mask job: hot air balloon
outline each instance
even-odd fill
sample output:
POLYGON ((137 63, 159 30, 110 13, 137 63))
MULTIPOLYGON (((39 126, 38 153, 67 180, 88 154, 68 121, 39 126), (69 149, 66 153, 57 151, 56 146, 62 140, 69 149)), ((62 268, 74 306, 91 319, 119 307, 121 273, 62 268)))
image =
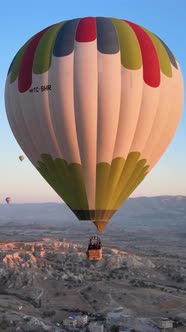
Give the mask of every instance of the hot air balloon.
POLYGON ((5 91, 6 111, 10 126, 22 149, 40 173, 80 220, 92 220, 101 233, 112 216, 148 174, 163 154, 174 135, 181 117, 183 105, 183 83, 181 71, 177 60, 166 44, 156 35, 145 28, 129 21, 114 18, 96 17, 85 17, 58 23, 44 29, 29 39, 18 52, 11 63, 8 73, 5 91))
POLYGON ((20 161, 23 161, 24 160, 24 156, 22 155, 20 155, 19 158, 20 161))
POLYGON ((6 199, 5 199, 8 204, 12 203, 11 202, 11 197, 6 197, 6 199))

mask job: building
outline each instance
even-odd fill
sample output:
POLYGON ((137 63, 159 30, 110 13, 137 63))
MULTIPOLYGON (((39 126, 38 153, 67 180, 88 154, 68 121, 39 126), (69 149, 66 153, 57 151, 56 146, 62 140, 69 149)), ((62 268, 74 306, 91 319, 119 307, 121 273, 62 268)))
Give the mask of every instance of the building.
POLYGON ((86 315, 76 315, 75 317, 77 321, 77 325, 75 326, 80 327, 84 327, 88 322, 88 316, 86 315))
POLYGON ((76 327, 77 325, 77 321, 75 317, 74 316, 70 316, 68 317, 63 320, 63 324, 67 329, 71 329, 76 327))
POLYGON ((168 330, 173 328, 173 320, 171 320, 167 318, 158 318, 153 320, 156 322, 156 326, 160 329, 160 331, 164 332, 162 331, 168 331, 168 330))
POLYGON ((165 330, 165 329, 169 329, 173 328, 173 321, 168 319, 164 319, 161 321, 160 328, 160 329, 165 330))
POLYGON ((97 322, 90 322, 88 326, 90 332, 103 332, 104 330, 104 325, 97 322))

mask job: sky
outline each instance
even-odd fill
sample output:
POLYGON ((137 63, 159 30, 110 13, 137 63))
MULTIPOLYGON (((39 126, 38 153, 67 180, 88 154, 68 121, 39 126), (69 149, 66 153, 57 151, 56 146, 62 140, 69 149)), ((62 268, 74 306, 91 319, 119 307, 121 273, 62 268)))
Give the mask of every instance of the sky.
MULTIPOLYGON (((68 19, 87 16, 101 16, 121 18, 134 22, 145 27, 153 32, 163 39, 175 55, 180 65, 184 80, 186 76, 186 40, 185 36, 186 26, 186 0, 158 0, 154 1, 150 0, 72 0, 65 1, 59 0, 30 1, 20 0, 15 1, 11 0, 1 1, 0 14, 0 28, 1 32, 0 39, 0 154, 1 158, 0 165, 0 202, 3 204, 6 196, 11 196, 14 203, 37 202, 61 202, 61 199, 41 176, 31 163, 27 158, 21 163, 18 158, 20 154, 24 154, 15 139, 9 126, 6 115, 4 99, 4 89, 8 68, 14 56, 23 44, 33 35, 44 28, 52 24, 68 19)), ((135 197, 140 196, 173 195, 186 195, 186 112, 184 103, 184 108, 182 118, 176 133, 167 150, 161 159, 131 196, 135 197)))

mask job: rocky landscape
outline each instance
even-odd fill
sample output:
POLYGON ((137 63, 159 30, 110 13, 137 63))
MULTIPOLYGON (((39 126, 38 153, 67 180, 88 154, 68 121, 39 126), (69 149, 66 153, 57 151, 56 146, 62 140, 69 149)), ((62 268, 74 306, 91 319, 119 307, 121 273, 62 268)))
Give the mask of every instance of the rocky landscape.
POLYGON ((125 209, 125 214, 121 211, 111 223, 102 238, 103 248, 103 260, 96 262, 87 261, 86 250, 89 236, 96 232, 94 226, 85 222, 80 224, 73 218, 69 219, 69 227, 67 221, 68 216, 64 212, 65 217, 59 226, 58 218, 59 210, 63 207, 50 204, 40 207, 36 206, 36 213, 32 205, 32 215, 29 210, 30 206, 0 206, 0 223, 1 227, 0 244, 0 331, 20 332, 63 331, 59 324, 64 318, 75 312, 80 312, 98 315, 98 320, 102 319, 106 331, 113 330, 113 326, 123 331, 133 327, 133 331, 144 332, 152 332, 161 331, 156 321, 162 318, 168 318, 174 321, 174 331, 186 331, 186 197, 170 197, 142 199, 131 199, 125 209), (47 210, 46 217, 41 210, 47 210), (121 222, 126 219, 124 224, 121 222))

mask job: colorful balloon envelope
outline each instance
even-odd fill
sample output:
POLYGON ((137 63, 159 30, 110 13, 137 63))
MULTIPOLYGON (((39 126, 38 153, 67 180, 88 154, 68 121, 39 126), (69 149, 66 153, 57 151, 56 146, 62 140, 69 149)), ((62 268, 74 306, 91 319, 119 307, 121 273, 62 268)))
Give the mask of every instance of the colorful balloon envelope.
POLYGON ((8 204, 12 203, 11 202, 11 197, 6 197, 6 199, 5 199, 8 204))
POLYGON ((101 232, 114 213, 144 179, 163 154, 175 133, 181 116, 183 104, 183 81, 179 65, 175 57, 166 44, 152 32, 134 23, 121 19, 98 17, 86 17, 61 22, 48 27, 31 37, 18 52, 11 63, 7 78, 5 93, 6 111, 11 128, 22 149, 37 169, 80 220, 92 220, 101 232))
POLYGON ((20 161, 23 161, 24 160, 24 156, 22 155, 20 155, 19 158, 20 161))

